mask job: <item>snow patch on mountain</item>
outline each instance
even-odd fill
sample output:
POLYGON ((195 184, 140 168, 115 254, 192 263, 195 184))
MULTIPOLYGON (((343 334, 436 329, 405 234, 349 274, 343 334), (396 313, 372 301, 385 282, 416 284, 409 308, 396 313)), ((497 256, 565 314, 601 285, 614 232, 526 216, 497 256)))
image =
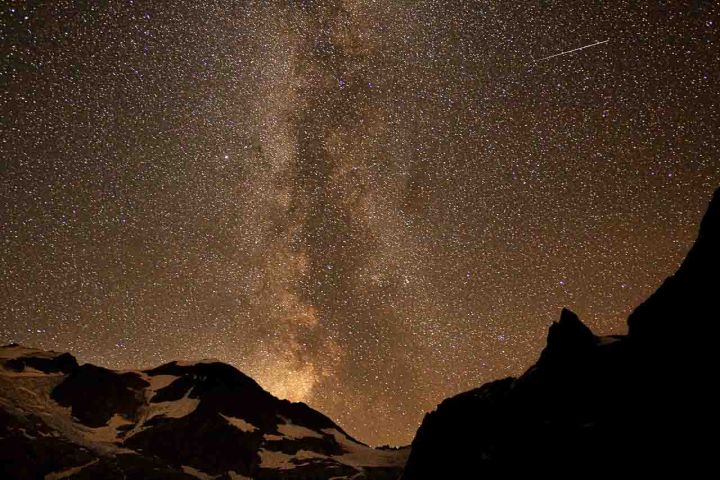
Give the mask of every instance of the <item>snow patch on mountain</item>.
POLYGON ((244 476, 235 472, 235 471, 230 470, 232 471, 227 472, 228 476, 229 476, 230 480, 253 480, 252 478, 244 476))
POLYGON ((227 422, 240 430, 244 432, 253 432, 259 429, 257 427, 243 419, 222 414, 219 415, 224 418, 227 422))
POLYGON ((287 423, 282 423, 277 425, 278 431, 287 438, 293 439, 314 438, 318 438, 322 440, 323 436, 317 432, 305 427, 298 425, 292 424, 288 419, 282 419, 287 423))
POLYGON ((216 478, 216 476, 213 476, 199 470, 190 466, 183 465, 181 468, 183 472, 187 474, 195 477, 201 480, 211 480, 216 478))
POLYGON ((409 453, 409 448, 397 450, 389 449, 373 449, 352 440, 341 432, 335 429, 323 429, 322 432, 333 436, 337 442, 346 453, 340 456, 334 457, 336 461, 349 465, 357 467, 391 467, 402 466, 405 462, 409 453))
POLYGON ((260 449, 259 453, 261 458, 261 468, 270 469, 276 469, 285 470, 297 468, 304 461, 316 459, 327 459, 331 457, 307 450, 299 450, 296 454, 292 455, 281 452, 264 449, 260 449))
POLYGON ((95 459, 83 465, 74 467, 61 471, 48 474, 44 476, 44 480, 59 480, 70 477, 80 472, 84 469, 97 463, 100 459, 95 459))
POLYGON ((148 420, 158 416, 162 416, 170 418, 181 418, 193 412, 198 407, 200 400, 189 396, 194 388, 191 388, 182 398, 178 400, 155 403, 151 403, 149 409, 148 420))
POLYGON ((172 375, 160 375, 150 376, 143 374, 143 379, 147 381, 151 385, 147 388, 151 393, 150 399, 158 391, 168 386, 180 377, 172 375))
POLYGON ((88 441, 93 442, 114 443, 119 441, 118 433, 118 428, 127 425, 132 425, 132 422, 120 415, 114 414, 105 426, 94 428, 79 425, 80 429, 84 432, 85 437, 88 441))

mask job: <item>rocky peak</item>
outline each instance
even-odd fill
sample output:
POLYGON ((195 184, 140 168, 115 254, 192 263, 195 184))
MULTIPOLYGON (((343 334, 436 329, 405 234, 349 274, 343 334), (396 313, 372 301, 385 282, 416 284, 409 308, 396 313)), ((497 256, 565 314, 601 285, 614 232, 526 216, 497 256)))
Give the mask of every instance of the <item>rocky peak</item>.
POLYGON ((16 343, 11 344, 0 347, 0 363, 6 369, 17 372, 24 372, 29 370, 33 370, 45 373, 62 373, 67 374, 72 372, 78 368, 78 362, 71 354, 40 350, 26 347, 16 343))
POLYGON ((564 308, 561 313, 559 321, 555 322, 550 326, 547 339, 547 344, 540 357, 546 359, 561 356, 571 355, 585 350, 595 345, 597 338, 592 332, 579 318, 575 313, 568 309, 564 308))

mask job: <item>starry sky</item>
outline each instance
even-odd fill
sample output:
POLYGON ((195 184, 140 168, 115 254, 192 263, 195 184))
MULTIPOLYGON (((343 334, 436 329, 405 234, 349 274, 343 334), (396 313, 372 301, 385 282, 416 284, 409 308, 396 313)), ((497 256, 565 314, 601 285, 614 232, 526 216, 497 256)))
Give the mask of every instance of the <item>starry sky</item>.
POLYGON ((148 367, 175 359, 217 358, 235 365, 277 396, 305 402, 327 414, 357 438, 371 444, 408 444, 423 415, 446 397, 528 368, 538 356, 549 325, 567 305, 598 333, 624 333, 627 314, 678 266, 691 244, 712 191, 720 184, 720 46, 717 2, 473 1, 348 0, 342 1, 9 1, 0 6, 0 343, 14 342, 71 352, 82 360, 114 368, 148 367), (601 45, 543 60, 548 56, 605 40, 601 45))

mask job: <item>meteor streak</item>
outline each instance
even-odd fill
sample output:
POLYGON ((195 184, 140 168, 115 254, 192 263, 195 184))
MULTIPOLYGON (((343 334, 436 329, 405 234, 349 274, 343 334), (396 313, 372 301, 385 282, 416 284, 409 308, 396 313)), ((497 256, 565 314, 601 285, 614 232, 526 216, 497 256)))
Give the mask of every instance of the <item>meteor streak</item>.
POLYGON ((534 61, 536 63, 541 62, 547 60, 560 56, 568 54, 585 49, 599 45, 604 44, 609 42, 609 39, 597 42, 587 45, 573 49, 554 54, 534 61))

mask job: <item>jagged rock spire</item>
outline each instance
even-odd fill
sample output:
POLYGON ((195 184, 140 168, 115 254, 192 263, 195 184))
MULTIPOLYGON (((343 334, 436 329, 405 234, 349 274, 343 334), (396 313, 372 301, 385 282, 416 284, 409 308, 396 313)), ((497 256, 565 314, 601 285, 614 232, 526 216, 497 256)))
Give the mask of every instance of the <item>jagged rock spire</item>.
POLYGON ((547 344, 542 354, 542 358, 547 358, 559 356, 563 356, 584 350, 595 343, 596 337, 592 332, 579 318, 575 313, 565 307, 561 313, 559 321, 555 322, 550 326, 547 339, 547 344))

